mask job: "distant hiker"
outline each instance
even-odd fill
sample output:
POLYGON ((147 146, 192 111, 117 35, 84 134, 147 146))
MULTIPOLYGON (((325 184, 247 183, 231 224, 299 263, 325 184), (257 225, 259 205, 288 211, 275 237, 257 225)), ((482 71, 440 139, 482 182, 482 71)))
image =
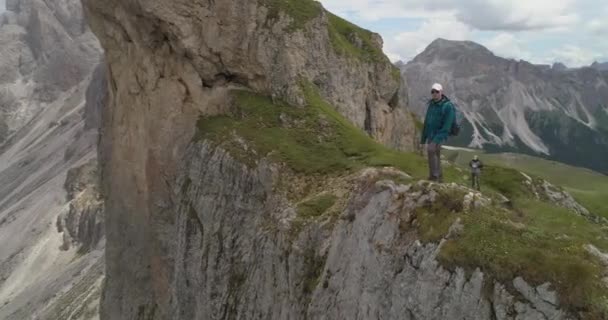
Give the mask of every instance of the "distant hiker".
POLYGON ((443 88, 441 84, 435 83, 431 89, 431 98, 428 103, 421 139, 421 144, 426 146, 428 156, 429 174, 429 180, 439 182, 443 182, 440 153, 442 144, 445 143, 452 131, 452 127, 455 122, 455 111, 452 103, 443 93, 443 88))
POLYGON ((473 188, 479 191, 480 189, 480 178, 481 170, 483 167, 483 163, 479 160, 477 155, 475 155, 473 159, 473 160, 470 161, 469 165, 471 169, 472 188, 473 188))

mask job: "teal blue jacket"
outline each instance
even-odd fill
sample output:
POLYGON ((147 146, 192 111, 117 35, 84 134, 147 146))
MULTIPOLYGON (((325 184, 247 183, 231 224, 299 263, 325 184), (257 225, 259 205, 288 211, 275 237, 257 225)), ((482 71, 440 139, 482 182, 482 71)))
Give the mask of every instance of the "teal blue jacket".
POLYGON ((429 101, 421 137, 421 144, 432 143, 442 144, 447 140, 453 121, 455 121, 455 115, 454 106, 446 96, 443 96, 442 99, 436 102, 432 100, 429 101))

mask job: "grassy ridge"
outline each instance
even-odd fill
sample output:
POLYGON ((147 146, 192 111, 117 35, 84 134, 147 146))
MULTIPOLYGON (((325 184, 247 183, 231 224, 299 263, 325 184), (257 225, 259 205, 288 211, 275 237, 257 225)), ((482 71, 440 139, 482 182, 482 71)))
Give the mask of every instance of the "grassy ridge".
MULTIPOLYGON (((426 163, 423 157, 413 154, 396 151, 379 144, 344 118, 320 97, 312 85, 303 85, 309 105, 305 108, 291 107, 280 101, 273 102, 269 98, 244 91, 234 92, 236 110, 232 115, 202 118, 198 122, 198 138, 207 139, 221 143, 246 163, 251 163, 261 156, 268 156, 287 165, 296 172, 307 174, 338 174, 371 166, 393 166, 420 178, 424 177, 426 172, 426 163), (254 146, 255 154, 242 150, 242 145, 232 139, 235 135, 241 137, 254 146)), ((457 176, 456 171, 448 169, 445 176, 454 178, 457 176)))
MULTIPOLYGON (((464 229, 463 235, 444 243, 439 259, 446 268, 462 267, 469 269, 479 267, 490 277, 508 284, 515 276, 521 276, 534 286, 550 281, 559 294, 562 305, 573 312, 579 312, 589 319, 601 319, 608 308, 608 291, 601 280, 605 270, 599 260, 587 253, 583 246, 591 244, 608 253, 608 234, 604 228, 564 209, 532 198, 523 182, 525 178, 515 169, 492 165, 485 171, 482 182, 488 195, 499 192, 513 200, 514 208, 490 207, 466 213, 462 211, 462 192, 449 192, 440 195, 437 204, 418 210, 418 231, 423 241, 434 242, 444 237, 453 221, 460 216, 464 229)), ((302 84, 308 105, 301 108, 246 91, 234 91, 233 111, 229 115, 201 118, 198 122, 198 139, 204 139, 221 146, 242 162, 252 166, 263 157, 282 163, 298 174, 322 177, 343 175, 368 166, 395 166, 419 180, 427 175, 426 161, 420 155, 395 151, 379 144, 344 118, 330 105, 322 99, 312 84, 302 84)), ((305 220, 323 215, 337 200, 333 194, 324 194, 299 203, 298 214, 305 220)), ((458 170, 448 165, 445 169, 446 180, 465 184, 466 168, 458 170)), ((547 169, 541 166, 531 173, 547 173, 547 169)), ((467 154, 456 162, 469 162, 467 154)), ((481 159, 490 164, 495 163, 484 155, 481 159)), ((596 183, 601 184, 604 180, 597 178, 596 183)))

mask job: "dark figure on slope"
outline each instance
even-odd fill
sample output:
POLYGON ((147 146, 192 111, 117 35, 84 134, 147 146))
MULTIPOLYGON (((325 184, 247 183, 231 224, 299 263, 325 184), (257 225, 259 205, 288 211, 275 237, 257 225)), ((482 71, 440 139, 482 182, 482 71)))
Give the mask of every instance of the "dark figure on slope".
POLYGON ((480 178, 481 170, 483 167, 483 163, 479 160, 477 155, 475 155, 473 159, 473 160, 470 161, 469 165, 471 169, 472 188, 476 189, 476 190, 480 191, 480 178))

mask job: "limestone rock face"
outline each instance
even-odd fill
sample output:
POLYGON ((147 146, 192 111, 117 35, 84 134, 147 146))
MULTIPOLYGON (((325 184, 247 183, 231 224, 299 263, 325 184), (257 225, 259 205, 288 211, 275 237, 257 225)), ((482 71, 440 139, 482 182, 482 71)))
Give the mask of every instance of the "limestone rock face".
MULTIPOLYGON (((416 208, 434 203, 441 189, 459 191, 463 187, 422 183, 405 185, 382 179, 388 172, 378 169, 370 169, 350 177, 347 184, 354 187, 344 208, 335 219, 309 222, 295 232, 298 218, 294 207, 273 189, 281 174, 281 168, 262 160, 255 168, 247 168, 224 151, 199 142, 187 149, 186 160, 180 167, 180 174, 171 191, 172 201, 156 204, 167 210, 172 202, 177 205, 164 217, 174 225, 162 231, 169 235, 159 241, 169 248, 171 269, 158 269, 150 278, 137 284, 149 286, 152 291, 146 298, 128 275, 116 275, 115 282, 109 280, 101 318, 134 319, 141 316, 153 319, 254 318, 289 319, 570 319, 561 309, 548 283, 534 288, 518 277, 510 286, 517 291, 511 292, 502 284, 494 282, 477 269, 470 277, 461 268, 451 271, 442 268, 437 259, 443 240, 436 244, 423 244, 415 238, 416 208)), ((144 254, 128 257, 129 261, 145 259, 144 254)), ((124 271, 125 264, 117 267, 124 271)))
POLYGON ((353 26, 323 10, 319 4, 306 1, 297 10, 277 1, 262 1, 240 0, 209 3, 202 1, 180 1, 174 2, 154 1, 144 4, 127 1, 94 1, 85 1, 91 24, 102 42, 118 93, 123 91, 152 93, 164 90, 189 98, 181 104, 192 102, 204 113, 210 112, 199 99, 205 91, 230 84, 242 85, 259 92, 283 99, 295 105, 304 104, 300 83, 304 81, 314 83, 337 109, 355 124, 386 144, 404 149, 411 149, 412 143, 409 131, 413 129, 397 94, 400 82, 398 71, 381 52, 382 43, 379 36, 353 26), (178 82, 169 88, 162 82, 178 82))
MULTIPOLYGON (((521 285, 529 300, 518 300, 499 284, 489 283, 496 298, 489 298, 484 290, 485 278, 479 270, 469 279, 463 270, 447 271, 436 260, 441 244, 421 244, 414 233, 415 209, 434 200, 440 186, 399 184, 379 179, 390 171, 369 171, 343 178, 341 197, 326 216, 303 221, 298 207, 284 186, 297 183, 290 170, 262 155, 254 164, 246 163, 224 148, 209 141, 195 139, 197 118, 231 113, 231 89, 249 90, 286 102, 293 108, 307 108, 308 98, 303 87, 314 86, 342 115, 379 141, 391 146, 410 149, 413 144, 413 123, 398 98, 399 82, 391 64, 378 52, 382 40, 331 15, 314 2, 233 0, 221 1, 116 1, 84 0, 90 24, 104 46, 108 75, 109 100, 101 115, 102 126, 99 153, 102 174, 101 189, 105 201, 106 251, 106 280, 101 306, 101 319, 470 319, 523 319, 536 319, 556 315, 555 319, 566 319, 557 306, 536 311, 536 293, 521 285)), ((484 205, 479 199, 469 199, 469 206, 484 205)), ((451 237, 458 235, 458 227, 454 227, 451 237)), ((310 181, 321 177, 299 177, 310 181)))
POLYGON ((67 198, 69 202, 69 207, 59 217, 57 223, 58 231, 63 233, 64 241, 61 249, 68 250, 73 245, 78 246, 81 253, 85 253, 95 249, 104 235, 103 202, 99 193, 99 178, 97 170, 98 165, 96 161, 91 161, 86 164, 68 171, 65 186, 68 193, 67 198))

